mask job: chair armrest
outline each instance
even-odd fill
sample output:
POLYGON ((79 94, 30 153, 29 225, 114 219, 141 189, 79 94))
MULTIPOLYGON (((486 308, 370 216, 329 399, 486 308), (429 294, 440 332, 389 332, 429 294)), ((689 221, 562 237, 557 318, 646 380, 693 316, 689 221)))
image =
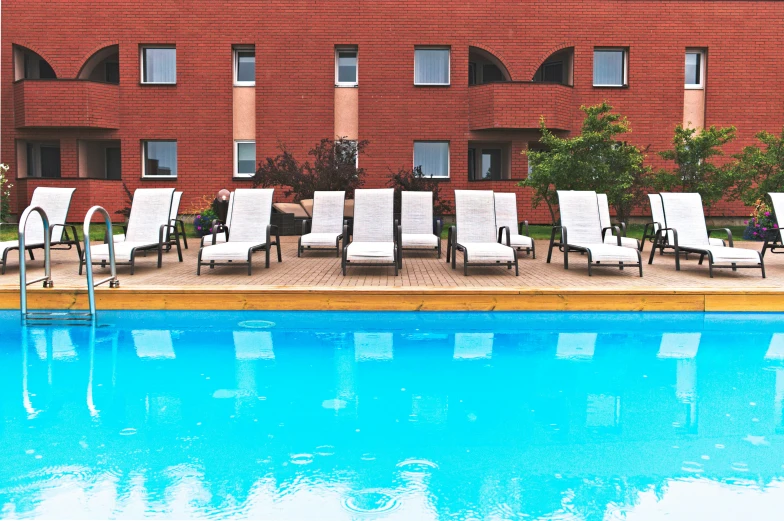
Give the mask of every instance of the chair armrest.
POLYGON ((673 234, 673 240, 674 244, 671 246, 678 247, 678 233, 676 229, 672 228, 660 228, 657 232, 657 241, 659 237, 663 237, 667 232, 672 232, 673 234))
POLYGON ((440 241, 443 230, 443 219, 439 218, 434 218, 434 233, 439 239, 440 241))
POLYGON ((627 236, 627 226, 625 222, 619 222, 618 226, 620 227, 620 232, 624 238, 625 237, 627 236))
POLYGON ((348 231, 348 225, 347 221, 344 221, 343 230, 343 235, 342 237, 343 245, 342 249, 345 250, 349 244, 350 243, 350 239, 348 231))
POLYGON ((448 240, 447 247, 450 247, 456 239, 456 227, 455 225, 451 225, 448 230, 448 240))
POLYGON ((731 230, 728 228, 720 228, 716 229, 709 229, 708 232, 709 237, 714 232, 716 232, 723 231, 727 233, 729 245, 730 247, 734 247, 733 236, 731 230))
POLYGON ((567 240, 567 228, 564 226, 557 225, 552 227, 551 236, 551 244, 557 244, 555 241, 556 232, 559 231, 560 233, 560 244, 563 245, 568 244, 567 240))
POLYGON ((396 222, 395 220, 394 237, 395 243, 400 247, 402 248, 402 225, 398 224, 397 220, 396 222))
POLYGON ((503 226, 499 228, 499 243, 503 244, 502 239, 502 237, 505 231, 506 239, 506 246, 511 247, 510 236, 510 231, 509 227, 505 226, 503 226))
POLYGON ((302 222, 302 226, 301 231, 302 229, 302 235, 306 235, 306 234, 310 233, 311 228, 312 224, 312 220, 310 219, 304 219, 302 222))
POLYGON ((526 236, 530 237, 529 226, 528 220, 524 220, 519 223, 519 233, 526 236))
POLYGON ((169 224, 165 224, 160 226, 159 233, 159 245, 161 245, 168 241, 169 233, 168 229, 172 226, 169 224))
POLYGON ((617 226, 609 226, 611 227, 606 227, 602 229, 602 240, 604 241, 607 229, 612 231, 612 235, 616 237, 618 245, 621 246, 621 231, 619 227, 617 226))

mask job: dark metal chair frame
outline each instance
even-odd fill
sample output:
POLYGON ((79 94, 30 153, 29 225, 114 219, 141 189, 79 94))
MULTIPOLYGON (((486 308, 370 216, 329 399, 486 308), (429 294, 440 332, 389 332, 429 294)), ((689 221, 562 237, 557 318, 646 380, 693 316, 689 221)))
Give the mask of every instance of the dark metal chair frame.
MULTIPOLYGON (((126 262, 115 262, 115 265, 127 265, 131 266, 130 275, 134 275, 135 267, 136 254, 140 252, 145 253, 149 251, 157 250, 158 257, 157 262, 157 267, 159 270, 162 266, 162 260, 164 249, 167 245, 171 246, 171 242, 169 238, 173 232, 171 230, 173 226, 171 223, 161 225, 159 232, 159 240, 157 245, 152 244, 147 246, 138 247, 131 250, 130 260, 126 262)), ((79 275, 82 275, 86 260, 83 255, 80 255, 79 275)), ((176 242, 178 257, 179 262, 183 262, 182 250, 179 241, 176 242)), ((106 266, 106 260, 92 262, 93 266, 100 264, 102 268, 106 266)), ((107 236, 105 242, 114 239, 107 236)))
POLYGON ((184 221, 180 219, 171 219, 174 229, 174 239, 172 239, 170 234, 169 239, 170 244, 165 251, 169 251, 175 240, 179 241, 180 236, 182 238, 182 242, 184 249, 188 249, 187 237, 184 225, 184 221))
MULTIPOLYGON (((198 254, 197 265, 197 276, 200 276, 201 270, 201 266, 209 265, 211 270, 216 266, 228 266, 247 265, 248 277, 252 274, 252 254, 261 250, 265 250, 265 268, 269 268, 270 264, 270 251, 272 246, 277 246, 277 262, 282 262, 279 231, 277 226, 270 224, 266 228, 266 242, 248 249, 248 253, 247 262, 230 261, 222 262, 212 261, 202 262, 202 255, 204 248, 211 245, 201 247, 198 254), (271 237, 274 232, 275 237, 275 241, 271 241, 271 237)), ((213 226, 213 240, 212 245, 216 245, 216 236, 219 232, 225 232, 226 236, 226 244, 229 241, 230 229, 224 225, 220 231, 217 226, 213 226)))
MULTIPOLYGON (((682 251, 685 254, 691 253, 700 255, 698 264, 702 265, 706 256, 708 257, 710 278, 713 278, 713 268, 729 268, 736 272, 738 268, 761 269, 762 278, 766 278, 763 256, 761 253, 759 265, 746 265, 734 263, 726 265, 715 264, 710 250, 698 248, 680 246, 678 242, 678 234, 676 229, 672 228, 661 228, 657 233, 649 259, 647 263, 652 265, 656 249, 659 247, 663 254, 663 249, 672 249, 675 255, 676 271, 680 271, 680 255, 682 251), (673 245, 668 244, 663 246, 659 245, 659 241, 663 238, 665 232, 673 231, 673 245)), ((716 231, 725 231, 728 235, 729 247, 734 247, 732 233, 730 228, 708 229, 708 235, 716 231)))
MULTIPOLYGON (((302 236, 298 239, 297 257, 301 257, 305 250, 324 250, 331 251, 332 247, 320 247, 302 246, 302 236)), ((343 223, 344 233, 337 236, 335 248, 337 257, 341 257, 341 250, 340 243, 346 232, 349 223, 344 219, 343 223)), ((310 233, 312 222, 312 218, 302 220, 302 235, 310 233)))
MULTIPOLYGON (((518 225, 518 234, 528 236, 530 239, 529 225, 528 220, 523 220, 518 225)), ((519 251, 523 251, 527 254, 532 254, 532 258, 535 259, 536 255, 535 241, 531 238, 532 245, 530 248, 520 247, 512 247, 519 251)), ((498 242, 501 243, 502 241, 502 231, 500 228, 499 231, 498 242)))
POLYGON ((402 231, 401 234, 401 249, 411 251, 422 250, 435 249, 437 253, 437 259, 440 259, 442 254, 442 247, 441 243, 442 241, 441 237, 443 229, 443 219, 437 217, 433 219, 433 233, 437 238, 437 246, 433 247, 410 247, 402 248, 402 231))
MULTIPOLYGON (((50 243, 50 250, 56 249, 63 250, 69 250, 76 246, 77 253, 80 260, 82 257, 82 251, 81 244, 78 238, 77 230, 75 225, 63 224, 55 224, 49 226, 49 236, 51 237, 55 227, 64 227, 63 233, 65 240, 50 243), (67 246, 67 248, 53 248, 53 246, 67 246), (72 240, 69 232, 69 228, 73 236, 72 240)), ((6 273, 7 261, 7 257, 9 252, 18 250, 18 247, 9 247, 3 254, 1 263, 0 274, 4 275, 6 273)), ((39 244, 35 245, 25 245, 25 249, 29 255, 31 260, 36 260, 33 251, 37 249, 45 249, 45 244, 39 244)))
POLYGON ((782 230, 778 228, 776 229, 768 230, 761 253, 761 255, 764 259, 765 252, 769 249, 772 254, 779 254, 784 253, 784 241, 782 241, 782 230))
POLYGON ((456 269, 456 257, 457 251, 462 251, 464 260, 464 276, 468 276, 468 268, 472 266, 498 267, 505 264, 510 271, 514 265, 515 276, 519 276, 519 266, 518 262, 517 249, 510 245, 510 231, 508 227, 504 226, 499 228, 498 244, 503 244, 502 239, 502 235, 505 230, 506 234, 506 246, 511 248, 514 260, 503 263, 502 261, 490 262, 471 262, 464 246, 457 242, 456 229, 456 225, 451 225, 448 231, 448 236, 447 263, 451 263, 452 270, 456 269))
POLYGON ((393 227, 394 245, 394 256, 395 260, 392 262, 352 262, 347 259, 347 249, 353 240, 353 236, 349 234, 349 224, 344 224, 343 242, 342 253, 341 267, 343 275, 347 276, 347 268, 351 266, 364 266, 368 267, 393 266, 395 276, 398 276, 400 268, 402 270, 402 250, 401 246, 402 238, 402 234, 401 227, 396 219, 393 227))
MULTIPOLYGON (((547 259, 547 263, 551 263, 552 252, 555 247, 564 253, 564 269, 569 270, 568 257, 569 252, 577 252, 588 255, 588 275, 592 277, 592 268, 611 267, 616 267, 623 271, 625 267, 639 267, 639 276, 643 277, 643 271, 640 251, 636 250, 638 260, 637 264, 620 262, 616 263, 602 263, 601 261, 593 262, 591 251, 587 248, 569 244, 567 229, 565 226, 553 226, 552 229, 547 259), (556 241, 556 233, 560 231, 560 240, 556 241)), ((608 230, 613 230, 617 239, 617 247, 623 247, 621 241, 620 228, 617 226, 602 228, 602 240, 608 230)), ((631 247, 626 249, 632 250, 631 247)))

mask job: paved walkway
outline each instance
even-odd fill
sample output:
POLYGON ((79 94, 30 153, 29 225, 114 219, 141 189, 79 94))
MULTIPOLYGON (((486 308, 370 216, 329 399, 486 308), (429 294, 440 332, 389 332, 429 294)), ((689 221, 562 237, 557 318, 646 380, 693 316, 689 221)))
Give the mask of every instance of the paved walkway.
MULTIPOLYGON (((467 277, 462 274, 462 256, 458 254, 458 269, 454 270, 443 259, 437 260, 434 252, 405 251, 402 273, 396 278, 391 267, 349 268, 348 277, 341 274, 340 261, 333 252, 310 252, 300 259, 296 255, 297 237, 283 237, 282 242, 283 263, 276 263, 273 254, 270 268, 265 270, 263 251, 254 257, 253 275, 248 277, 245 267, 217 267, 213 270, 203 269, 200 277, 196 277, 197 240, 191 240, 191 248, 184 251, 184 263, 178 263, 175 252, 165 253, 162 270, 156 269, 156 255, 152 253, 138 259, 135 275, 131 276, 127 266, 118 266, 118 274, 123 288, 162 286, 172 287, 217 286, 358 287, 370 288, 384 286, 404 287, 505 288, 570 288, 574 289, 645 288, 664 290, 677 288, 740 289, 751 290, 759 288, 781 289, 784 285, 784 256, 768 254, 766 258, 767 279, 762 279, 758 269, 716 270, 715 278, 709 279, 707 264, 699 267, 695 256, 681 262, 681 272, 675 272, 673 255, 656 256, 653 266, 647 264, 650 244, 643 254, 644 278, 637 277, 637 268, 628 268, 623 271, 613 268, 595 269, 592 277, 587 276, 586 258, 575 253, 570 255, 570 270, 563 270, 563 254, 554 251, 553 264, 546 264, 547 241, 537 241, 537 259, 522 255, 520 259, 520 277, 503 267, 471 268, 467 277)), ((79 276, 76 251, 53 251, 53 277, 56 288, 84 288, 84 278, 79 276)), ((18 268, 15 254, 5 275, 0 277, 0 289, 18 288, 18 268)), ((28 261, 28 277, 32 278, 42 273, 42 256, 39 252, 35 261, 28 261)), ((761 243, 740 243, 736 246, 760 249, 761 243)), ((103 277, 109 270, 96 267, 96 277, 103 277)))

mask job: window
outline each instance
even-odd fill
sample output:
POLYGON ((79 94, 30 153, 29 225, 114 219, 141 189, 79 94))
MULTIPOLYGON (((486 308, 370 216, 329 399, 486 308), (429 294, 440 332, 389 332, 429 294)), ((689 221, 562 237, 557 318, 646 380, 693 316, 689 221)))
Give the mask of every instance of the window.
POLYGON ((704 81, 704 52, 699 50, 687 50, 685 56, 685 89, 702 89, 704 81))
POLYGON ((450 85, 450 50, 447 48, 420 48, 415 50, 415 60, 414 85, 450 85))
POLYGON ((335 53, 336 59, 335 68, 336 66, 336 77, 335 82, 336 86, 347 87, 358 86, 358 53, 357 48, 337 48, 335 53))
POLYGON ((234 175, 238 177, 250 177, 254 175, 256 170, 256 146, 255 141, 235 141, 235 154, 234 175))
POLYGON ((494 143, 490 144, 469 142, 468 171, 470 181, 496 180, 506 180, 510 179, 510 145, 502 143, 494 143))
POLYGON ((414 143, 414 167, 421 167, 422 171, 425 176, 437 178, 449 178, 449 142, 433 142, 419 141, 414 143))
POLYGON ((563 84, 563 71, 564 69, 563 62, 559 61, 542 64, 542 81, 547 82, 552 82, 556 83, 563 84))
POLYGON ((239 86, 255 86, 255 47, 234 47, 234 85, 239 86))
POLYGON ((143 141, 143 177, 177 177, 177 141, 143 141))
POLYGON ((142 47, 142 83, 149 84, 176 84, 176 49, 173 47, 142 47))
POLYGON ((105 171, 106 179, 113 180, 117 180, 121 179, 121 148, 113 146, 105 148, 105 171))
POLYGON ((596 87, 622 87, 627 85, 627 51, 624 49, 595 49, 594 54, 594 74, 593 85, 596 87))
POLYGON ((477 83, 476 67, 476 63, 472 62, 469 62, 468 77, 468 84, 471 85, 476 85, 477 83))
POLYGON ((60 146, 59 142, 26 142, 27 177, 46 178, 61 178, 60 150, 60 146))

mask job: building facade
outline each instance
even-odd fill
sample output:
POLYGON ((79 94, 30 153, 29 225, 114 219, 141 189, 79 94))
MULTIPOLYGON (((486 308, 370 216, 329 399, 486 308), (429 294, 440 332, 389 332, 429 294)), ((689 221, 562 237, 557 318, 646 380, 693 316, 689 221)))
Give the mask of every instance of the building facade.
MULTIPOLYGON (((285 147, 301 159, 323 137, 370 141, 359 162, 368 173, 366 187, 385 186, 391 169, 421 165, 426 173, 442 179, 447 197, 456 189, 487 189, 518 192, 520 217, 542 224, 550 221, 546 207, 532 208, 530 192, 516 186, 528 174, 525 147, 536 146, 540 119, 565 136, 580 131, 580 106, 609 101, 633 126, 629 140, 648 149, 649 165, 666 166, 655 154, 669 147, 676 124, 737 126, 739 136, 725 151, 736 153, 761 130, 779 132, 784 124, 784 1, 663 1, 563 0, 316 2, 302 0, 235 2, 144 0, 129 2, 7 0, 2 3, 2 102, 1 161, 10 164, 14 186, 12 206, 17 212, 27 204, 36 186, 75 186, 77 190, 69 219, 78 222, 90 206, 98 203, 113 212, 127 206, 126 188, 175 186, 184 192, 182 213, 223 188, 249 187, 256 162, 285 147)), ((714 213, 741 217, 748 211, 737 203, 720 203, 714 213)))

